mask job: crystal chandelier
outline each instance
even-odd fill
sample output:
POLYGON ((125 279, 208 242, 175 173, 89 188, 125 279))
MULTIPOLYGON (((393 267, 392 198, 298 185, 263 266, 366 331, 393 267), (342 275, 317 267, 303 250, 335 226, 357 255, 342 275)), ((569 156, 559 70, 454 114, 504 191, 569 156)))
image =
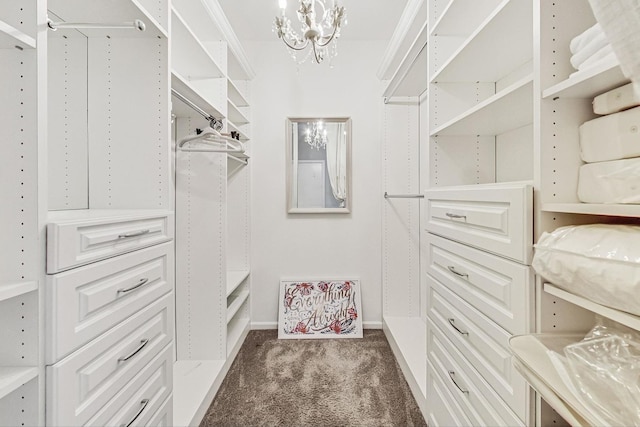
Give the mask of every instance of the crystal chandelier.
POLYGON ((340 35, 341 26, 346 24, 346 8, 337 5, 335 0, 331 0, 331 8, 324 4, 329 0, 299 0, 299 8, 296 13, 301 24, 301 35, 292 29, 291 22, 286 16, 286 0, 279 0, 279 5, 282 11, 281 17, 275 17, 273 29, 289 49, 294 60, 301 64, 313 54, 313 59, 318 64, 326 58, 331 59, 337 55, 337 40, 340 35), (298 60, 297 52, 305 50, 310 44, 312 48, 302 59, 298 60))
POLYGON ((323 128, 323 124, 320 120, 307 126, 306 133, 304 140, 313 148, 317 150, 321 149, 326 149, 327 139, 327 130, 323 128))

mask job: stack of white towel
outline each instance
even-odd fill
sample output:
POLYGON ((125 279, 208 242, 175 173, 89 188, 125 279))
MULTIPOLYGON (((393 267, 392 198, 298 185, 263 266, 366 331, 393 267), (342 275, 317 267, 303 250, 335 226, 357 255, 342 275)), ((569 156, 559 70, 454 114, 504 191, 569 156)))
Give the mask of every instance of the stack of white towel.
POLYGON ((603 61, 615 61, 616 57, 610 44, 600 24, 596 24, 571 40, 570 45, 570 51, 572 55, 570 58, 571 65, 577 70, 583 70, 603 61))
POLYGON ((634 87, 631 83, 597 96, 593 101, 594 113, 604 115, 583 124, 579 128, 581 157, 586 164, 580 167, 578 186, 578 198, 584 203, 640 203, 640 93, 634 91, 634 87))

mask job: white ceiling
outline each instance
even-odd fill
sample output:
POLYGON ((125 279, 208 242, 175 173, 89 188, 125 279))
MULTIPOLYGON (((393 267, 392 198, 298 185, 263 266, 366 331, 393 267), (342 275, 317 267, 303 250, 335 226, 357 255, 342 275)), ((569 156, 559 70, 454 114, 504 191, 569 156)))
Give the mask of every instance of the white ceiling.
MULTIPOLYGON (((339 4, 345 6, 347 13, 347 24, 341 32, 341 40, 390 40, 408 0, 339 0, 339 4)), ((272 31, 273 20, 280 12, 278 5, 278 0, 218 0, 224 11, 238 38, 242 41, 261 41, 276 40, 277 36, 272 31)), ((298 4, 298 0, 288 0, 287 15, 295 25, 297 21, 295 12, 298 4)))

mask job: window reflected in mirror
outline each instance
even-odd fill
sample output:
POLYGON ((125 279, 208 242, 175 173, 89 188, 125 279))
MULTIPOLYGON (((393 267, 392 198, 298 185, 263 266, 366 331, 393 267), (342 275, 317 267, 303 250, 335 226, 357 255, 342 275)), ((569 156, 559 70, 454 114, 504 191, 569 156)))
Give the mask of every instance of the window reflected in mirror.
POLYGON ((350 186, 351 122, 349 118, 288 118, 286 123, 288 202, 288 213, 350 213, 350 186))

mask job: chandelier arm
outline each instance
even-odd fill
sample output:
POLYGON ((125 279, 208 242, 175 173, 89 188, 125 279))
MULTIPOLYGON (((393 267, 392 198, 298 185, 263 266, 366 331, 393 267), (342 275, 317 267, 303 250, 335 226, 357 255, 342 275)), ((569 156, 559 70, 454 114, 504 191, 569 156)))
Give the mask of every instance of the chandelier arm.
POLYGON ((327 46, 334 38, 337 32, 338 26, 339 25, 334 25, 334 27, 333 31, 331 35, 326 42, 322 43, 318 43, 317 42, 318 46, 323 47, 327 46))
POLYGON ((296 47, 290 44, 285 38, 286 37, 281 37, 282 41, 290 48, 298 51, 303 50, 308 46, 309 42, 308 38, 301 47, 296 47))
POLYGON ((320 64, 322 61, 322 59, 319 59, 318 56, 316 48, 316 44, 314 41, 312 44, 313 51, 316 61, 316 63, 320 64))

